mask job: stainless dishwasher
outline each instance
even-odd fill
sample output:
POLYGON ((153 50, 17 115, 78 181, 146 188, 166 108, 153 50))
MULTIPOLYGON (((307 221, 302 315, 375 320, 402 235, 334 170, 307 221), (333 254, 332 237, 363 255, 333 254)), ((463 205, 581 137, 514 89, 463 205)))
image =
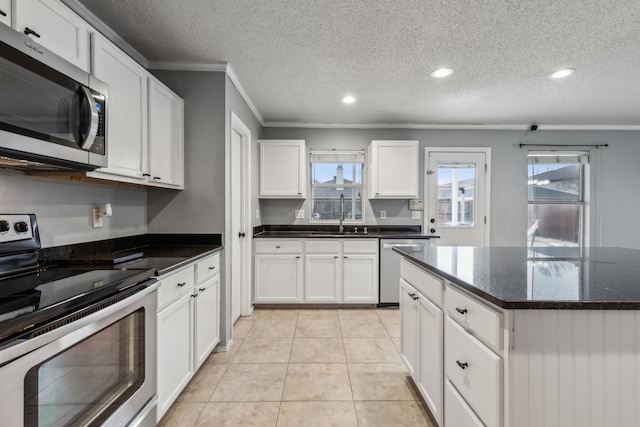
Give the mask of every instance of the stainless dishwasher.
POLYGON ((391 249, 394 247, 399 247, 408 252, 421 252, 425 246, 429 246, 429 239, 380 239, 380 264, 379 287, 379 305, 384 306, 395 305, 399 305, 399 293, 400 261, 403 257, 391 249))

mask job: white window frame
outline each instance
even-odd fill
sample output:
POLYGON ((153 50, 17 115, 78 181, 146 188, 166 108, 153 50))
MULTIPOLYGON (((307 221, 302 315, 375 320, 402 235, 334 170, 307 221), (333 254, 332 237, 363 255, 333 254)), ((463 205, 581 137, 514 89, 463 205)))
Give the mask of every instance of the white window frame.
POLYGON ((342 223, 352 225, 365 223, 366 201, 366 175, 365 171, 366 165, 366 155, 364 150, 311 150, 309 154, 310 198, 310 204, 309 223, 316 224, 340 224, 339 219, 313 220, 314 194, 314 188, 361 188, 361 219, 344 219, 342 223), (357 159, 360 161, 344 161, 344 163, 362 163, 362 180, 361 184, 318 184, 313 182, 313 164, 318 162, 313 161, 316 156, 326 157, 325 163, 340 163, 340 159, 344 160, 350 158, 357 159), (333 157, 333 161, 329 161, 333 157))

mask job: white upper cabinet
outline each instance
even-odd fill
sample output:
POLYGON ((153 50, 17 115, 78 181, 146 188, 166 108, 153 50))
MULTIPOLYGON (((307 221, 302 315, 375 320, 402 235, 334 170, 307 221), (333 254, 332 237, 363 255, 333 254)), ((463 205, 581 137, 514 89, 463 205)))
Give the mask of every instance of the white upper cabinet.
MULTIPOLYGON (((91 28, 85 21, 60 2, 56 0, 13 0, 14 29, 29 35, 39 44, 82 69, 88 72, 90 68, 89 39, 91 28)), ((0 0, 0 10, 4 10, 8 1, 0 0)), ((0 17, 1 22, 10 23, 5 21, 8 17, 0 17)))
POLYGON ((146 183, 148 174, 147 93, 147 71, 101 35, 94 33, 92 37, 92 74, 109 85, 107 104, 107 135, 108 167, 87 174, 91 176, 129 182, 146 183))
POLYGON ((306 198, 307 178, 306 155, 305 140, 260 140, 260 198, 295 198, 302 199, 306 198))
POLYGON ((182 99, 153 77, 149 77, 149 98, 148 115, 149 127, 148 131, 149 139, 149 165, 150 171, 149 184, 170 187, 183 188, 184 168, 183 131, 183 119, 184 103, 182 99))
POLYGON ((369 168, 370 172, 369 189, 369 199, 405 199, 418 197, 419 167, 419 141, 391 141, 373 140, 369 146, 369 168))
POLYGON ((0 0, 0 23, 10 26, 11 26, 11 0, 0 0))

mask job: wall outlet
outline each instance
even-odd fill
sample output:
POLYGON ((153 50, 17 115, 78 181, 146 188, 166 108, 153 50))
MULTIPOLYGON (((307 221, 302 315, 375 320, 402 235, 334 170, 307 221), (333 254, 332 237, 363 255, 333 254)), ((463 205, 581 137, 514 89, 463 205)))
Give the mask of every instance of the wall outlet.
POLYGON ((421 219, 421 211, 417 210, 418 211, 411 211, 412 213, 412 219, 421 219))
POLYGON ((92 208, 92 227, 95 228, 103 228, 104 222, 101 210, 100 208, 92 208))
POLYGON ((380 219, 386 219, 387 217, 387 211, 385 210, 381 210, 380 213, 380 219))
POLYGON ((301 210, 295 210, 295 218, 298 219, 304 219, 305 217, 304 213, 304 209, 299 209, 301 210))

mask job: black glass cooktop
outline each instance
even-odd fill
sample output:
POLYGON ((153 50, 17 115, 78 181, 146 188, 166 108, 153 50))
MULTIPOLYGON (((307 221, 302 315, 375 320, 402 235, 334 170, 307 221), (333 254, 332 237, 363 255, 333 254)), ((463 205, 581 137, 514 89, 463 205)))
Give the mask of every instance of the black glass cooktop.
POLYGON ((77 268, 79 267, 67 268, 52 267, 39 269, 0 278, 0 343, 28 329, 60 317, 99 301, 147 280, 153 275, 154 269, 77 268))

